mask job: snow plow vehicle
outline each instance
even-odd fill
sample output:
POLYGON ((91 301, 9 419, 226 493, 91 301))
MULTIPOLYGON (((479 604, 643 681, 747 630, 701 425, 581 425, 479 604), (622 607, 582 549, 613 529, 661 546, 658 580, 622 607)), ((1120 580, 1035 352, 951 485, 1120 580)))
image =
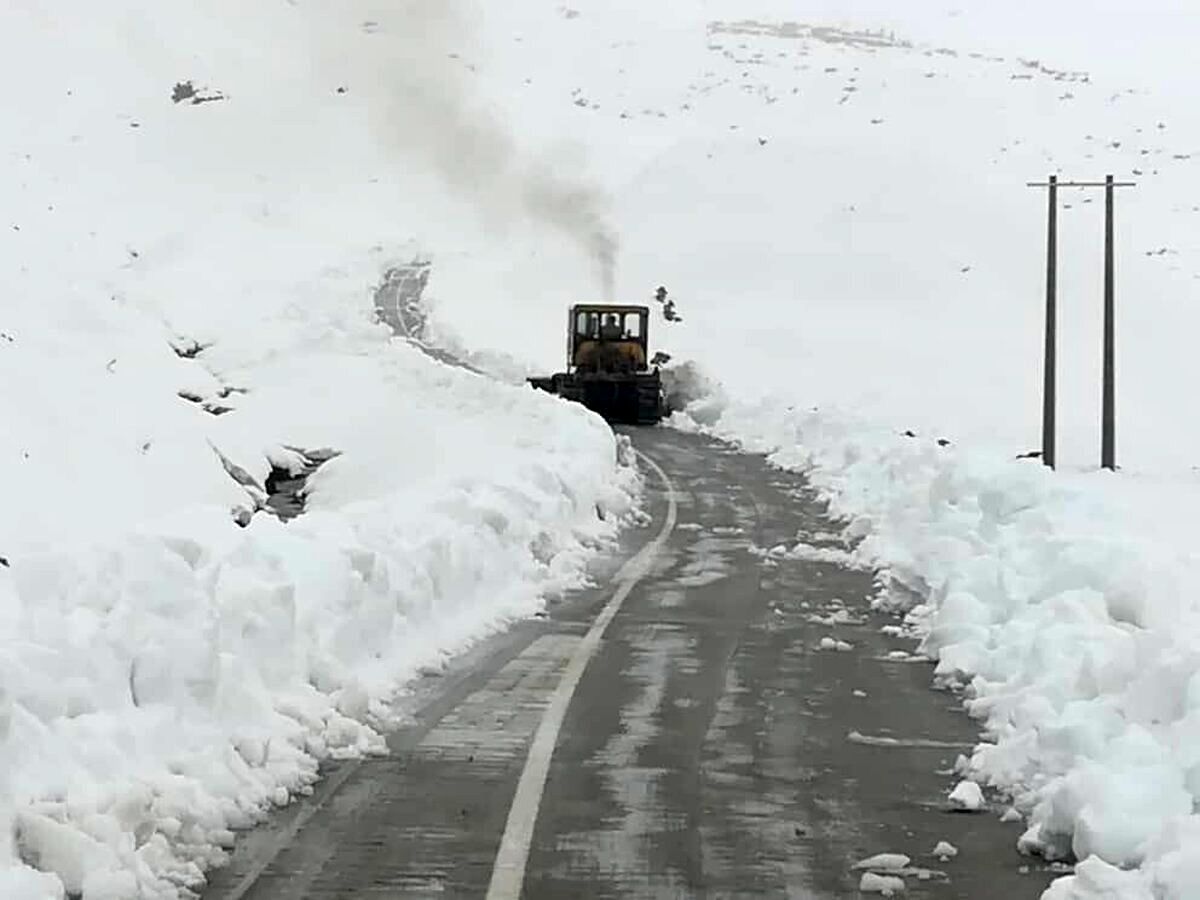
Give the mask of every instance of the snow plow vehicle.
POLYGON ((599 304, 574 305, 569 311, 567 371, 544 377, 532 377, 527 380, 535 387, 582 404, 614 424, 656 424, 666 412, 660 370, 648 362, 649 307, 599 304))

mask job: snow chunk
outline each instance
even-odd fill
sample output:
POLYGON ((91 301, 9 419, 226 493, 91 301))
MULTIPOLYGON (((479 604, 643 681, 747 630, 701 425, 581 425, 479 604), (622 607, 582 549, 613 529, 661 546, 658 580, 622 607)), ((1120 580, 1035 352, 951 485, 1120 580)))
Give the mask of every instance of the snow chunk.
POLYGON ((905 869, 910 863, 912 858, 905 854, 885 852, 864 859, 854 864, 853 869, 860 870, 874 870, 891 871, 905 869))
POLYGON ((943 840, 938 842, 933 851, 933 855, 942 862, 945 862, 956 857, 959 851, 956 847, 947 841, 943 840))
POLYGON ((826 615, 814 614, 809 615, 807 620, 811 623, 832 626, 850 624, 860 624, 861 620, 852 615, 846 609, 836 609, 826 615))
POLYGON ((886 898, 905 891, 905 883, 902 878, 889 875, 882 875, 871 872, 864 872, 859 883, 859 891, 863 893, 878 893, 886 898))
POLYGON ((983 793, 978 784, 972 781, 966 780, 960 782, 952 791, 949 796, 949 801, 954 808, 960 811, 974 812, 982 809, 985 804, 983 793))
POLYGON ((853 645, 845 641, 829 636, 822 638, 818 645, 818 649, 823 650, 834 650, 844 652, 849 651, 853 649, 853 645))
POLYGON ((843 549, 834 547, 818 547, 801 542, 788 549, 782 545, 772 548, 769 554, 773 557, 794 561, 817 562, 834 564, 847 568, 863 568, 851 553, 843 549))
POLYGON ((1183 898, 1193 896, 1197 884, 1193 881, 1177 893, 1173 892, 1160 894, 1152 889, 1145 875, 1136 871, 1126 871, 1111 865, 1096 857, 1090 857, 1076 865, 1073 874, 1056 880, 1042 896, 1041 900, 1155 900, 1160 897, 1183 898))
POLYGON ((17 821, 18 840, 24 855, 44 871, 56 874, 69 894, 80 895, 85 888, 106 878, 118 865, 115 851, 78 828, 70 827, 45 816, 27 811, 19 814, 17 821))

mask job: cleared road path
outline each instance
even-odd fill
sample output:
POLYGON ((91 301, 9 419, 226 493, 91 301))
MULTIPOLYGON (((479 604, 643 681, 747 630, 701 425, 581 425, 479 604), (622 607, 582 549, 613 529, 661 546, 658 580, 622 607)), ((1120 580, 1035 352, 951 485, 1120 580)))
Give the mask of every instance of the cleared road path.
POLYGON ((1018 831, 991 812, 971 815, 947 811, 952 762, 977 736, 954 696, 930 690, 930 665, 889 656, 910 646, 879 631, 890 619, 869 611, 873 575, 830 561, 787 560, 768 564, 756 550, 793 542, 828 543, 834 528, 803 479, 701 438, 659 429, 634 432, 636 447, 660 465, 675 490, 671 505, 663 478, 650 474, 652 525, 626 535, 625 557, 639 563, 598 572, 599 585, 468 653, 442 677, 426 679, 413 701, 416 724, 390 736, 390 757, 333 767, 315 795, 241 841, 231 866, 215 874, 207 900, 303 898, 486 897, 565 898, 858 897, 857 860, 887 851, 914 858, 905 880, 909 898, 1036 898, 1053 875, 1014 851, 1018 831), (943 839, 958 847, 958 858, 941 864, 930 852, 943 839), (817 650, 823 637, 851 643, 851 650, 817 650))

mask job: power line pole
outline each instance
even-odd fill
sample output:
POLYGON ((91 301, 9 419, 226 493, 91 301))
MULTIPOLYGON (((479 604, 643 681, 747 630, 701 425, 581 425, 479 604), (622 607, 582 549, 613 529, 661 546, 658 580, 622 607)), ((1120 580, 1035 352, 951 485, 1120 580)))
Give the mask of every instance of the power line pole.
POLYGON ((1045 327, 1043 400, 1042 439, 1042 462, 1053 470, 1056 464, 1056 364, 1057 318, 1056 290, 1057 274, 1057 176, 1051 174, 1048 181, 1048 222, 1045 327))
POLYGON ((1115 425, 1115 311, 1114 288, 1114 191, 1115 183, 1112 175, 1107 175, 1105 183, 1105 246, 1104 291, 1103 366, 1101 460, 1101 467, 1115 472, 1116 464, 1115 425))
POLYGON ((1044 358, 1042 457, 1044 464, 1052 468, 1056 466, 1056 353, 1057 331, 1057 197, 1059 187, 1090 188, 1104 187, 1105 191, 1104 306, 1103 374, 1101 431, 1101 466, 1115 471, 1115 306, 1113 213, 1114 187, 1133 187, 1134 182, 1116 182, 1111 174, 1102 181, 1075 181, 1059 182, 1056 175, 1050 175, 1046 182, 1028 182, 1027 186, 1047 189, 1048 203, 1045 348, 1044 358))

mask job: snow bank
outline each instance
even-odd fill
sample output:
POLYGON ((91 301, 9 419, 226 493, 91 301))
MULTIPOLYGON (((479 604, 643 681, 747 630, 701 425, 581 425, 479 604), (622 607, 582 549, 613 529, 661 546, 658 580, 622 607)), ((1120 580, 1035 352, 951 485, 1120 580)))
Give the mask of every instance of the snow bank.
POLYGON ((908 610, 907 619, 923 636, 921 651, 937 658, 937 676, 965 684, 967 710, 984 722, 987 740, 973 752, 966 771, 973 780, 1007 791, 1030 824, 1022 848, 1055 859, 1097 857, 1077 875, 1057 882, 1051 897, 1086 897, 1085 884, 1136 884, 1160 897, 1189 898, 1200 886, 1200 817, 1191 812, 1200 787, 1200 611, 1187 587, 1200 579, 1200 557, 1189 543, 1187 521, 1162 522, 1152 533, 1132 514, 1126 475, 1052 475, 1038 463, 938 445, 935 440, 906 437, 828 411, 804 413, 767 400, 758 405, 698 403, 692 417, 678 417, 683 427, 702 427, 786 467, 807 471, 858 544, 854 556, 874 562, 884 573, 879 603, 908 610), (1104 865, 1138 868, 1137 875, 1104 874, 1104 865))
MULTIPOLYGON (((344 358, 337 397, 359 397, 376 414, 375 425, 346 416, 324 433, 347 449, 315 477, 309 512, 287 525, 258 513, 243 531, 222 506, 190 506, 92 544, 29 551, 0 571, 0 682, 4 688, 0 751, 5 756, 0 812, 16 842, 6 856, 55 873, 67 891, 100 897, 173 896, 176 888, 196 886, 231 835, 310 786, 321 757, 357 755, 383 749, 376 726, 388 723, 387 701, 407 679, 491 628, 539 609, 546 595, 579 584, 589 549, 610 535, 629 506, 635 477, 603 423, 576 409, 428 361, 405 345, 381 341, 374 354, 344 358)), ((337 372, 336 361, 307 359, 314 374, 337 372)), ((317 400, 315 383, 306 394, 311 409, 330 414, 317 400)), ((47 880, 44 896, 56 896, 57 883, 47 880)))

